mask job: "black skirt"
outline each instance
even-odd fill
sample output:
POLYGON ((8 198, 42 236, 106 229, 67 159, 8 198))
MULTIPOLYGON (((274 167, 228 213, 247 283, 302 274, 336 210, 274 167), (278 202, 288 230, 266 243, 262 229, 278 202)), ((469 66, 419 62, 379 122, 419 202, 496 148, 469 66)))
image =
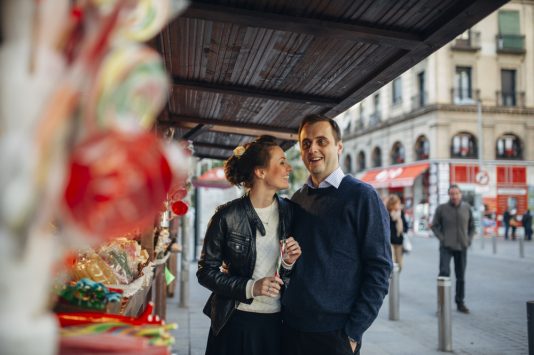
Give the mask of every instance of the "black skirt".
POLYGON ((230 319, 217 336, 215 336, 210 328, 207 344, 206 355, 281 355, 281 313, 267 314, 257 313, 235 310, 230 319))

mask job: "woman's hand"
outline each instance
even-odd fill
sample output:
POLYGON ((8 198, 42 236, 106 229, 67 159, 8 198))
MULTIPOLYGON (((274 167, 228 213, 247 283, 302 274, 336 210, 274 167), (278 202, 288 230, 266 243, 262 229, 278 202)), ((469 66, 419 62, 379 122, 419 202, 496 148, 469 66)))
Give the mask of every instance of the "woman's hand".
POLYGON ((287 238, 285 243, 285 247, 283 251, 283 261, 287 264, 291 265, 292 264, 301 256, 302 252, 299 243, 292 237, 288 237, 290 238, 287 238))
POLYGON ((272 277, 266 277, 255 281, 253 289, 253 297, 262 296, 275 297, 279 294, 282 284, 283 286, 283 282, 277 275, 272 277))

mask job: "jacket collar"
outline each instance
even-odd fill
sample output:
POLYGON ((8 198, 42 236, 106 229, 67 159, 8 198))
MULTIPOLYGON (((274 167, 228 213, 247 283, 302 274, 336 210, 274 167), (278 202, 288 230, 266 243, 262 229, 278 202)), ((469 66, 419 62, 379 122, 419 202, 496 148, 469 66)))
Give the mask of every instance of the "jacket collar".
MULTIPOLYGON (((250 197, 247 192, 242 198, 244 209, 248 219, 251 223, 251 227, 253 227, 253 230, 258 230, 262 236, 266 236, 266 231, 264 226, 256 212, 251 202, 250 197)), ((278 205, 278 212, 281 217, 279 220, 280 226, 282 228, 282 224, 284 224, 282 207, 284 200, 277 195, 279 194, 275 194, 275 198, 278 205)))

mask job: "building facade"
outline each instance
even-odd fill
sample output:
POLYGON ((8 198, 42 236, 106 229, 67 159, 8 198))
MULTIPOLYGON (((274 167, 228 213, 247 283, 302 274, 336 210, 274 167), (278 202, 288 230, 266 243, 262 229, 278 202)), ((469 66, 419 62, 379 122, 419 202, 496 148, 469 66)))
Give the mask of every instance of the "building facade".
POLYGON ((493 212, 499 220, 506 209, 521 215, 529 208, 534 207, 534 2, 530 1, 512 1, 400 76, 340 116, 338 120, 344 129, 344 150, 340 161, 345 171, 375 186, 382 195, 397 193, 402 199, 416 231, 426 228, 428 221, 438 204, 448 200, 447 189, 453 182, 461 187, 467 200, 475 206, 485 206, 486 212, 493 212))

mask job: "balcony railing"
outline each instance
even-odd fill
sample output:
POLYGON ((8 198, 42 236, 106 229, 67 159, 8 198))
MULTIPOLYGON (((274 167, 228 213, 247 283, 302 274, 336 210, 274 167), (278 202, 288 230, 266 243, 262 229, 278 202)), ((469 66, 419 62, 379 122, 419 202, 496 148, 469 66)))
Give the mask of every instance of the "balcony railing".
POLYGON ((369 124, 370 126, 374 126, 378 125, 381 121, 381 112, 379 111, 374 111, 369 117, 369 124))
POLYGON ((496 91, 496 98, 497 106, 516 107, 525 107, 525 92, 508 92, 496 91))
POLYGON ((463 35, 458 37, 453 41, 452 45, 452 49, 456 50, 467 51, 476 51, 480 49, 480 32, 476 31, 468 31, 467 36, 463 35))
POLYGON ((411 104, 412 110, 413 110, 424 107, 428 104, 428 96, 426 92, 420 92, 420 93, 416 95, 411 97, 411 104))
POLYGON ((525 36, 523 35, 500 34, 496 36, 497 52, 502 53, 517 54, 521 54, 525 53, 525 36))
POLYGON ((456 88, 451 88, 451 102, 456 105, 465 105, 474 104, 479 98, 479 94, 480 94, 478 89, 456 88))

